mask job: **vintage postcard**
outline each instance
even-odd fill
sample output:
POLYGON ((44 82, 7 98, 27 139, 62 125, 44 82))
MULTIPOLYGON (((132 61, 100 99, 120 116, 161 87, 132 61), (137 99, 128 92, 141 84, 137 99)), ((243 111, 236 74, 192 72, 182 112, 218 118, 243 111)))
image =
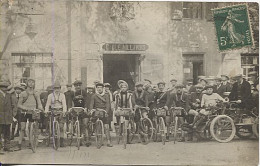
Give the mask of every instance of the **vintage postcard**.
POLYGON ((259 2, 166 1, 98 1, 76 0, 0 0, 0 164, 46 164, 53 165, 57 164, 112 165, 217 165, 254 166, 259 164, 259 2))

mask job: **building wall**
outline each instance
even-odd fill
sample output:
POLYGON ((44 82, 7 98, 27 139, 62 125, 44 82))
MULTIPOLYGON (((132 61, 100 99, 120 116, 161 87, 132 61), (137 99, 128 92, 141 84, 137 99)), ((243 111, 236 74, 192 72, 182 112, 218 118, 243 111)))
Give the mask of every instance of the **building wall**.
MULTIPOLYGON (((120 20, 120 17, 111 19, 111 9, 115 2, 51 1, 45 1, 43 7, 42 15, 29 15, 37 29, 37 35, 31 40, 24 32, 29 19, 17 15, 13 36, 3 57, 6 60, 12 61, 11 53, 18 52, 52 52, 54 65, 54 80, 58 78, 64 86, 68 81, 68 57, 69 43, 71 43, 71 60, 72 68, 71 79, 72 83, 75 79, 81 79, 81 73, 82 69, 87 70, 86 84, 91 86, 96 79, 102 81, 103 77, 103 68, 102 55, 105 53, 101 46, 105 43, 120 43, 147 44, 149 49, 140 53, 145 57, 141 64, 141 78, 150 80, 154 83, 162 80, 168 83, 171 78, 175 78, 182 83, 183 79, 183 59, 182 55, 186 53, 200 54, 204 54, 204 74, 208 76, 212 75, 231 74, 240 72, 238 67, 241 63, 239 58, 241 51, 232 52, 223 54, 218 51, 213 22, 205 20, 205 2, 203 5, 204 18, 200 19, 185 19, 179 20, 172 17, 174 7, 179 6, 181 2, 131 2, 135 14, 133 18, 120 20), (68 20, 68 7, 71 3, 71 24, 68 20), (71 37, 68 36, 69 25, 71 28, 71 37), (235 67, 230 69, 230 64, 235 67), (224 68, 229 68, 228 72, 224 68)), ((1 17, 1 32, 5 34, 0 36, 2 45, 6 42, 7 35, 11 28, 5 22, 4 17, 1 17)), ((10 78, 12 78, 12 73, 10 68, 10 78)), ((248 51, 245 48, 244 52, 248 51)))

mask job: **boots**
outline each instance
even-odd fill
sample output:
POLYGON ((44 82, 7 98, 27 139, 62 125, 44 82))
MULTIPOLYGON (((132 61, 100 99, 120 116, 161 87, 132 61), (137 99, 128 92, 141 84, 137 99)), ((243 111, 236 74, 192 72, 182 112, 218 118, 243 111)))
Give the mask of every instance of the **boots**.
POLYGON ((105 133, 107 140, 107 147, 113 147, 113 145, 111 143, 111 139, 110 135, 109 126, 108 124, 105 124, 105 133))
POLYGON ((91 145, 90 138, 89 136, 86 136, 86 146, 89 147, 91 145))
POLYGON ((60 147, 65 147, 64 142, 64 138, 60 138, 60 147))
POLYGON ((120 139, 120 127, 117 125, 115 125, 115 129, 117 142, 119 145, 120 139))
POLYGON ((131 141, 130 138, 131 140, 130 135, 131 134, 129 129, 127 129, 127 144, 131 144, 131 141))
POLYGON ((188 133, 187 134, 187 138, 188 136, 187 141, 193 141, 193 134, 194 133, 190 132, 188 133))
POLYGON ((204 117, 203 116, 199 116, 197 121, 194 123, 193 128, 196 129, 199 124, 204 120, 204 117))

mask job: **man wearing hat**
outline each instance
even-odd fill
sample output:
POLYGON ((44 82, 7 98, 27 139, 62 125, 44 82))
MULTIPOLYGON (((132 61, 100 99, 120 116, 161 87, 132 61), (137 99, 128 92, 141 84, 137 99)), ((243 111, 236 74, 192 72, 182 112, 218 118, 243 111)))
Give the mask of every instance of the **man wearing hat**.
POLYGON ((64 114, 59 117, 57 117, 57 120, 59 123, 61 136, 60 134, 60 147, 64 147, 64 125, 65 121, 64 117, 66 112, 67 112, 66 100, 65 95, 59 90, 61 90, 61 86, 60 83, 56 82, 53 86, 53 93, 49 94, 48 97, 45 108, 45 113, 48 113, 50 108, 51 110, 51 112, 56 111, 62 111, 63 113, 64 114))
MULTIPOLYGON (((180 122, 180 124, 183 124, 184 122, 184 118, 185 112, 189 112, 190 108, 190 103, 189 96, 183 91, 184 85, 182 84, 178 84, 174 87, 176 88, 176 93, 171 93, 167 99, 167 104, 166 102, 167 109, 170 109, 172 107, 181 107, 186 111, 181 114, 184 116, 179 118, 180 122)), ((184 137, 184 133, 182 131, 182 138, 179 140, 177 140, 181 142, 185 141, 184 137)))
POLYGON ((242 76, 242 74, 239 74, 234 77, 234 78, 236 81, 233 85, 231 92, 229 96, 230 101, 238 101, 239 104, 240 102, 240 107, 242 108, 246 108, 244 109, 248 110, 252 107, 249 105, 253 104, 251 102, 251 86, 249 82, 245 80, 242 76))
POLYGON ((224 97, 224 92, 230 92, 231 90, 231 84, 228 82, 229 78, 227 75, 221 75, 221 80, 220 78, 221 82, 220 85, 217 86, 217 91, 216 91, 220 96, 224 97))
POLYGON ((72 89, 72 84, 69 83, 65 86, 67 87, 67 91, 64 93, 66 100, 67 109, 70 109, 72 107, 73 101, 72 101, 74 97, 74 91, 72 89))
MULTIPOLYGON (((90 106, 91 113, 92 112, 96 109, 101 109, 105 110, 108 115, 109 111, 111 111, 110 108, 110 101, 109 97, 104 90, 104 84, 100 83, 97 83, 96 86, 96 93, 92 96, 90 106)), ((107 145, 108 147, 112 147, 110 134, 109 123, 108 117, 107 117, 105 113, 104 118, 101 119, 104 124, 105 136, 106 134, 107 141, 107 145)))
POLYGON ((11 124, 13 121, 13 117, 15 116, 16 112, 14 111, 16 107, 15 105, 16 104, 12 102, 12 98, 11 94, 7 93, 7 89, 10 84, 9 83, 5 81, 1 81, 0 84, 0 124, 0 154, 4 154, 2 150, 2 149, 5 151, 12 151, 10 148, 10 128, 11 124), (1 141, 3 140, 4 138, 4 142, 1 141), (3 139, 1 137, 2 135, 3 137, 3 139))
MULTIPOLYGON (((117 142, 119 143, 120 139, 119 141, 120 129, 120 124, 122 123, 121 119, 122 120, 120 116, 117 116, 117 113, 123 108, 128 108, 133 109, 132 99, 132 95, 129 91, 128 93, 128 85, 125 81, 121 81, 117 83, 120 89, 118 91, 115 95, 115 105, 114 118, 114 124, 117 138, 118 138, 117 142)), ((128 129, 127 134, 127 143, 130 143, 129 136, 130 133, 128 129)), ((130 117, 125 117, 125 121, 127 124, 128 126, 129 118, 130 117)))
MULTIPOLYGON (((35 90, 35 79, 31 78, 28 78, 27 81, 27 89, 21 93, 20 97, 18 101, 18 108, 26 112, 26 111, 31 110, 38 109, 43 110, 42 104, 41 103, 40 96, 35 90)), ((25 113, 21 113, 20 115, 21 125, 20 135, 18 143, 18 147, 20 151, 21 149, 21 147, 22 141, 24 137, 25 130, 27 119, 28 119, 30 123, 33 122, 32 115, 32 114, 25 113)))
POLYGON ((113 114, 112 114, 113 112, 112 111, 114 108, 113 93, 112 95, 111 88, 112 88, 110 84, 108 83, 104 83, 104 86, 105 92, 109 97, 110 109, 108 113, 109 113, 108 116, 109 116, 108 121, 109 119, 109 125, 111 131, 111 122, 113 118, 113 114))
MULTIPOLYGON (((77 107, 88 108, 87 93, 86 91, 82 89, 82 82, 80 80, 76 80, 73 84, 75 88, 75 91, 73 95, 72 102, 72 107, 77 107)), ((81 143, 86 145, 87 147, 91 145, 90 139, 90 135, 88 131, 88 123, 90 118, 86 111, 84 112, 82 116, 78 118, 80 118, 81 130, 84 135, 84 139, 81 143)))
POLYGON ((20 84, 23 88, 24 90, 22 91, 26 90, 27 86, 26 83, 20 83, 20 84))

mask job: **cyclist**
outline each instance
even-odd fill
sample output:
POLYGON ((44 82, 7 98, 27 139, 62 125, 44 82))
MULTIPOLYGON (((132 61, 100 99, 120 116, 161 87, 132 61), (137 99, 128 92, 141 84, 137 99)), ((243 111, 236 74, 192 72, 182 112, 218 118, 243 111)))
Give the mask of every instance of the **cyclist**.
MULTIPOLYGON (((159 91, 155 92, 155 107, 159 109, 159 108, 163 108, 167 110, 168 110, 168 108, 166 104, 167 103, 167 99, 170 93, 170 91, 164 91, 165 87, 165 82, 162 81, 157 84, 158 88, 158 90, 159 91)), ((170 123, 170 115, 168 111, 167 112, 166 118, 165 120, 167 128, 166 141, 169 141, 170 127, 169 129, 170 123)), ((174 92, 175 90, 175 86, 173 91, 174 92)))
MULTIPOLYGON (((87 100, 87 93, 86 91, 82 89, 82 82, 80 80, 76 80, 73 84, 75 88, 75 91, 73 97, 73 107, 78 107, 87 108, 88 103, 87 100)), ((84 142, 87 147, 91 145, 90 139, 90 135, 88 130, 89 116, 87 112, 84 112, 82 116, 79 117, 80 122, 81 126, 80 129, 85 132, 84 135, 84 140, 83 144, 84 144, 84 142)))
POLYGON ((72 106, 73 101, 71 100, 73 100, 74 92, 72 89, 72 84, 69 83, 65 86, 67 87, 67 91, 64 93, 66 100, 67 109, 71 108, 72 106))
MULTIPOLYGON (((143 87, 143 83, 139 82, 137 82, 135 86, 136 88, 134 92, 133 91, 132 99, 132 103, 136 111, 135 114, 134 120, 136 124, 137 131, 140 135, 143 140, 144 137, 144 143, 147 143, 148 136, 144 134, 141 130, 141 126, 140 122, 141 118, 139 113, 137 112, 140 106, 141 107, 145 107, 147 111, 149 111, 148 102, 148 96, 146 92, 144 91, 143 87)), ((147 116, 147 112, 143 114, 143 116, 147 116)))
MULTIPOLYGON (((170 108, 170 106, 175 107, 180 107, 184 109, 184 112, 181 113, 182 118, 179 118, 181 126, 184 122, 184 118, 187 113, 190 109, 190 100, 188 95, 183 91, 184 85, 182 84, 178 84, 174 87, 176 88, 176 93, 171 93, 168 98, 167 101, 166 105, 170 108)), ((185 141, 184 132, 182 132, 182 137, 179 141, 178 139, 179 142, 183 142, 185 141)))
POLYGON ((97 91, 91 98, 90 109, 92 113, 95 109, 102 109, 106 111, 105 115, 102 117, 105 117, 101 119, 104 124, 106 139, 107 137, 107 145, 108 147, 112 147, 110 133, 109 126, 109 122, 107 113, 109 112, 110 108, 110 103, 109 96, 105 93, 104 89, 104 85, 101 83, 97 83, 96 86, 96 91, 97 91))
MULTIPOLYGON (((43 110, 42 103, 41 105, 40 95, 34 90, 35 88, 35 80, 32 78, 28 78, 27 81, 27 86, 26 90, 22 92, 18 101, 18 109, 24 110, 25 111, 37 109, 43 110)), ((28 118, 29 122, 33 122, 32 115, 32 114, 21 113, 20 116, 21 124, 21 128, 20 135, 18 143, 18 150, 21 150, 21 147, 22 141, 24 137, 25 129, 27 120, 28 118)))
MULTIPOLYGON (((124 81, 122 81, 118 83, 120 90, 115 95, 115 113, 113 114, 117 114, 118 110, 119 112, 121 108, 128 108, 132 109, 132 94, 127 91, 128 89, 128 84, 124 81)), ((120 125, 119 127, 120 123, 121 125, 120 116, 116 116, 116 122, 114 124, 117 138, 119 137, 120 133, 120 125)), ((130 131, 128 129, 127 131, 127 141, 128 145, 130 143, 129 139, 129 135, 130 131)), ((128 123, 129 119, 129 117, 125 117, 126 123, 128 123)), ((128 124, 127 125, 128 127, 128 124)))
MULTIPOLYGON (((48 113, 50 108, 53 112, 52 108, 53 109, 55 109, 63 111, 63 113, 59 118, 58 116, 57 120, 59 123, 61 136, 60 134, 60 147, 64 147, 64 133, 65 113, 67 112, 66 99, 64 94, 60 92, 61 88, 61 85, 59 83, 55 83, 53 86, 54 90, 53 93, 49 94, 47 100, 45 108, 45 113, 48 113)), ((52 119, 53 121, 53 118, 52 119)))

